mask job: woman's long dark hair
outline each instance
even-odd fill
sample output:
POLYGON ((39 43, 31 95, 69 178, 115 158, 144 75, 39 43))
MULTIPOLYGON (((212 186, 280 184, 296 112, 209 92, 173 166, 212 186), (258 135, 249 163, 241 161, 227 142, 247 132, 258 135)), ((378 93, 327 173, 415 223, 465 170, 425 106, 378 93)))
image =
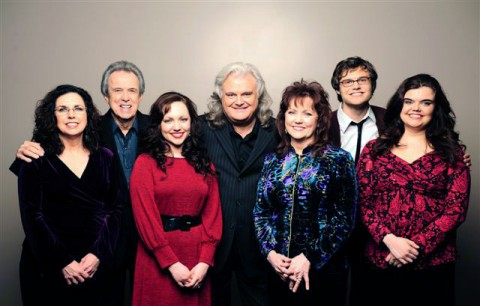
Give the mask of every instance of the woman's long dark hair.
POLYGON ((58 86, 47 94, 42 100, 38 101, 35 111, 35 125, 32 140, 39 143, 46 153, 60 155, 64 150, 64 146, 59 136, 59 131, 57 127, 57 120, 55 114, 56 101, 60 97, 69 93, 75 93, 81 96, 85 104, 87 115, 87 122, 85 130, 83 132, 83 146, 92 153, 100 149, 99 136, 99 113, 89 93, 82 88, 67 84, 58 86))
POLYGON ((141 140, 141 151, 147 153, 155 159, 159 168, 166 173, 166 163, 167 159, 166 154, 171 151, 170 147, 161 133, 161 124, 165 115, 170 109, 171 104, 175 102, 181 102, 185 104, 188 110, 191 120, 190 135, 185 139, 182 150, 182 154, 189 164, 193 166, 196 172, 205 175, 209 174, 214 175, 214 171, 211 168, 211 162, 201 141, 201 132, 199 118, 197 113, 195 104, 187 97, 177 92, 167 92, 160 96, 151 107, 150 114, 150 124, 141 140))
POLYGON ((465 146, 460 142, 458 133, 454 131, 455 123, 455 115, 445 94, 439 82, 433 77, 427 74, 418 74, 403 81, 388 103, 384 119, 385 128, 381 136, 375 144, 373 148, 373 157, 382 154, 388 151, 393 147, 398 145, 401 138, 405 131, 404 122, 399 118, 403 107, 405 93, 410 90, 425 87, 431 88, 435 94, 434 103, 434 109, 431 120, 426 127, 426 138, 430 145, 443 156, 443 159, 451 163, 455 161, 457 157, 457 150, 459 146, 465 149, 465 146))
POLYGON ((328 132, 330 124, 331 110, 328 100, 328 95, 319 82, 307 82, 303 80, 295 82, 284 90, 280 104, 280 108, 276 120, 276 125, 280 140, 278 145, 275 151, 278 157, 284 157, 291 148, 291 139, 289 135, 287 135, 285 128, 285 114, 288 110, 290 101, 299 102, 304 98, 309 97, 313 100, 313 106, 318 115, 318 121, 314 133, 315 140, 311 146, 313 155, 322 155, 325 147, 328 142, 328 132))

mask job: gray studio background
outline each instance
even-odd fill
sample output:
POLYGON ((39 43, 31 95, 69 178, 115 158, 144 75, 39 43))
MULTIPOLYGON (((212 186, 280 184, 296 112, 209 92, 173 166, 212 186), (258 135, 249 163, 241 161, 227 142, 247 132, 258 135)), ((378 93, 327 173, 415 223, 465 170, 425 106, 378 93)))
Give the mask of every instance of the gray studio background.
MULTIPOLYGON (((349 56, 359 55, 371 61, 379 72, 378 86, 371 104, 383 106, 403 79, 417 73, 429 73, 438 78, 444 88, 457 116, 457 128, 472 157, 472 192, 467 220, 460 228, 458 238, 460 256, 457 266, 458 306, 478 305, 480 269, 479 224, 479 174, 480 34, 480 6, 478 1, 314 1, 298 2, 276 1, 226 1, 222 2, 206 1, 2 1, 0 5, 1 16, 0 85, 1 104, 0 147, 1 202, 0 214, 0 305, 7 306, 21 305, 18 275, 18 266, 24 234, 20 222, 15 178, 8 170, 18 146, 32 135, 34 104, 56 85, 68 83, 83 87, 91 93, 100 111, 105 112, 108 108, 100 93, 101 74, 111 62, 124 59, 134 62, 142 69, 146 80, 146 91, 140 110, 147 113, 152 102, 163 92, 173 90, 186 94, 196 102, 200 113, 206 112, 206 101, 213 88, 214 75, 225 65, 233 61, 246 61, 255 64, 263 74, 269 91, 275 102, 273 111, 277 112, 282 90, 292 82, 301 78, 318 81, 329 91, 332 108, 338 108, 336 96, 330 85, 330 77, 337 62, 349 56)), ((409 294, 392 289, 392 299, 397 294, 409 294)))

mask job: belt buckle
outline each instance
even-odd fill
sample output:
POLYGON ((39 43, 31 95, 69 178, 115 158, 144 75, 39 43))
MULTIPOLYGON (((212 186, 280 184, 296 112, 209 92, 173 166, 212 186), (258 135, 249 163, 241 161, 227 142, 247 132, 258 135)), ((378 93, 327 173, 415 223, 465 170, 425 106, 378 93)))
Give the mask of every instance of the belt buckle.
POLYGON ((192 226, 192 222, 189 217, 190 216, 185 215, 181 217, 181 223, 180 230, 183 231, 190 231, 190 230, 192 226))

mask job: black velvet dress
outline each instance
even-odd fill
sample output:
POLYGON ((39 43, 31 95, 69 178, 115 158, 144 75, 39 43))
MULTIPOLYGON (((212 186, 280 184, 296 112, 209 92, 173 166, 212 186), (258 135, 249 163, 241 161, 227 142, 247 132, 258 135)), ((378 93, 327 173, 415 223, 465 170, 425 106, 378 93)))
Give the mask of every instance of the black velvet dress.
POLYGON ((101 300, 109 289, 109 282, 115 275, 109 264, 114 253, 119 231, 122 200, 117 183, 117 176, 114 171, 113 154, 107 149, 103 148, 97 152, 90 155, 88 163, 81 177, 77 177, 56 155, 46 155, 30 163, 22 163, 18 177, 18 187, 21 218, 26 237, 24 242, 20 264, 20 278, 23 301, 25 305, 110 305, 109 301, 101 300), (68 285, 63 276, 62 269, 74 260, 79 262, 87 253, 92 253, 100 259, 99 267, 93 278, 77 285, 68 285))

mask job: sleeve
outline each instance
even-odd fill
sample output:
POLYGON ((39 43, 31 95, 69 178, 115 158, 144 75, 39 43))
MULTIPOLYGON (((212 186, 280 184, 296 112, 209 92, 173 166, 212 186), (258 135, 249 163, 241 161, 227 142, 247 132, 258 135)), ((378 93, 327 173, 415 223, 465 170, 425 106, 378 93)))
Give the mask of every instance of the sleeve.
POLYGON ((444 209, 442 213, 424 228, 422 232, 412 237, 411 240, 420 245, 425 254, 428 254, 435 250, 436 247, 444 241, 448 233, 456 229, 459 225, 465 221, 469 200, 471 179, 469 168, 463 163, 463 151, 459 149, 459 152, 456 163, 448 168, 448 183, 446 187, 447 192, 444 203, 444 209))
POLYGON ((371 152, 374 141, 371 141, 366 145, 361 154, 357 166, 357 178, 359 194, 359 206, 361 222, 365 225, 368 231, 378 245, 381 243, 385 235, 392 233, 386 225, 382 223, 380 218, 378 218, 376 205, 377 193, 377 184, 378 180, 377 175, 378 171, 381 171, 380 166, 375 164, 371 152))
POLYGON ((346 152, 333 161, 335 165, 333 166, 334 172, 332 175, 333 179, 328 186, 328 191, 327 206, 319 205, 318 219, 319 233, 319 244, 318 249, 314 252, 316 258, 308 259, 315 264, 316 269, 320 268, 330 260, 346 243, 351 234, 355 224, 355 219, 358 193, 357 188, 355 164, 350 154, 346 152), (325 214, 330 217, 324 219, 325 214))
POLYGON ((155 177, 154 172, 158 171, 156 161, 147 155, 143 154, 138 157, 134 165, 130 181, 130 190, 133 214, 140 238, 144 245, 154 256, 161 268, 163 269, 179 261, 179 259, 170 246, 168 239, 166 237, 158 208, 155 201, 155 177))
POLYGON ((14 175, 18 176, 20 171, 20 169, 23 163, 25 163, 25 162, 17 158, 16 158, 9 168, 9 169, 14 175))
POLYGON ((49 224, 43 213, 44 197, 44 183, 41 171, 41 165, 45 158, 41 158, 30 163, 22 163, 19 169, 18 178, 18 191, 21 219, 27 242, 38 262, 45 269, 62 269, 69 264, 75 259, 73 255, 69 253, 65 246, 59 238, 58 234, 49 224))
POLYGON ((102 224, 98 233, 98 237, 95 242, 90 252, 94 254, 100 259, 101 262, 110 263, 116 251, 117 242, 119 238, 121 222, 121 216, 123 208, 126 204, 126 198, 124 193, 123 197, 119 185, 119 178, 117 168, 117 164, 113 162, 113 155, 109 150, 109 154, 102 155, 101 162, 104 164, 100 166, 106 171, 104 184, 106 190, 105 205, 107 213, 101 216, 101 220, 102 224))
POLYGON ((208 196, 207 201, 201 213, 202 225, 203 230, 199 262, 204 262, 211 266, 214 266, 214 256, 216 248, 219 243, 221 238, 223 225, 222 224, 222 215, 219 192, 218 182, 217 177, 209 174, 206 178, 208 185, 208 196))
POLYGON ((272 183, 269 179, 269 170, 271 163, 273 163, 271 156, 267 155, 264 161, 264 165, 261 173, 257 187, 257 200, 253 210, 253 214, 256 237, 259 243, 261 252, 264 257, 267 257, 270 251, 274 250, 277 243, 275 235, 276 231, 276 226, 274 220, 274 213, 273 204, 270 199, 269 192, 272 189, 266 187, 272 185, 272 183))

